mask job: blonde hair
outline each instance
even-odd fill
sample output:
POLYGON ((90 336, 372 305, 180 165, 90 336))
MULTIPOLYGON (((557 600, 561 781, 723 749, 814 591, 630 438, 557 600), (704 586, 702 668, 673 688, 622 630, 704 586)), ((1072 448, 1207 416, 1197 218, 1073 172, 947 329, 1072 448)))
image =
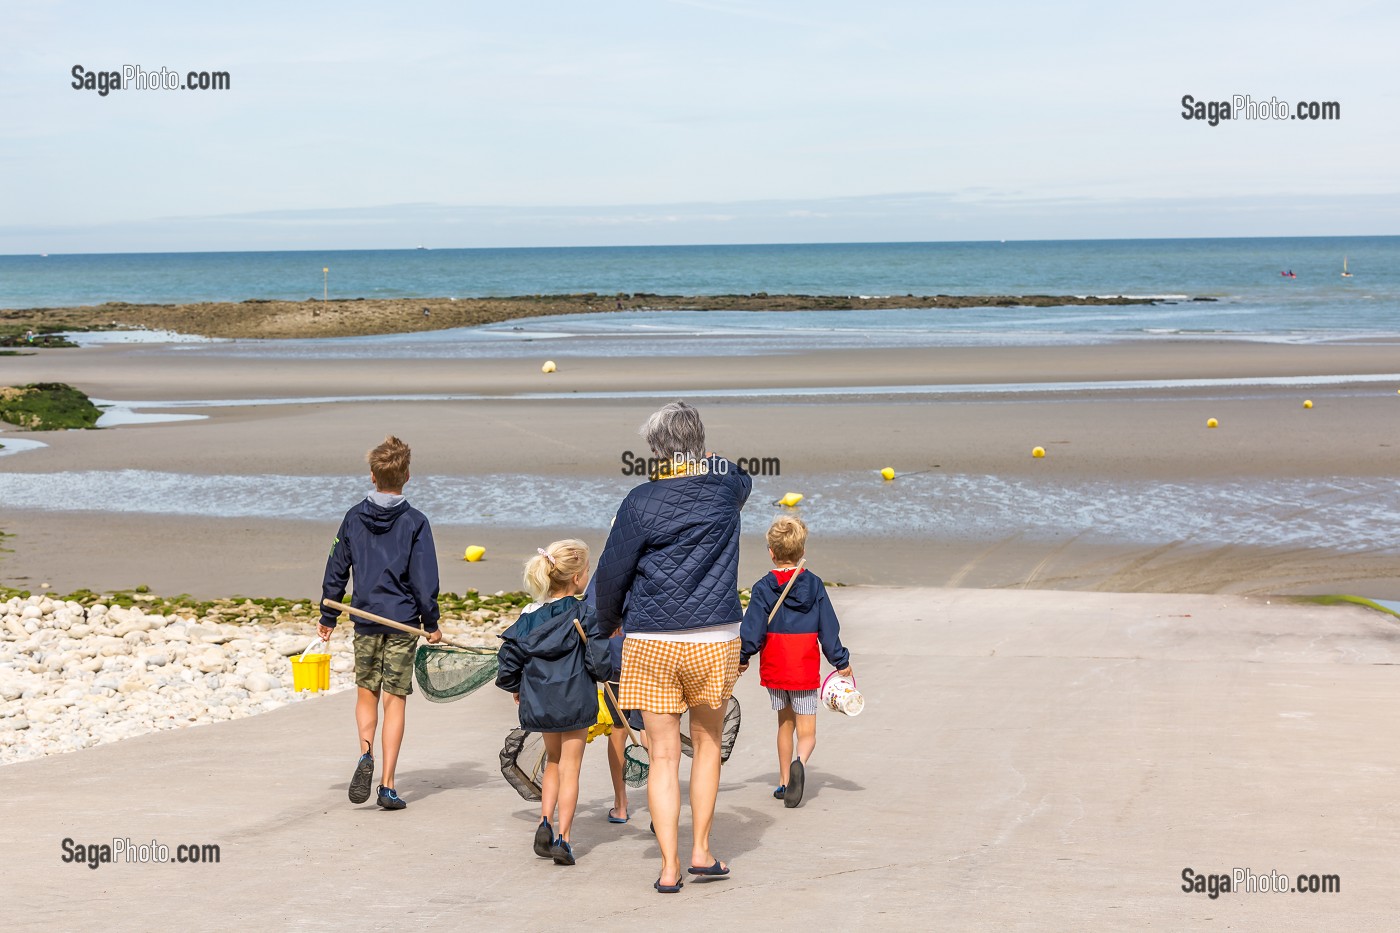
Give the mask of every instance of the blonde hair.
POLYGON ((379 445, 369 451, 366 458, 377 487, 381 489, 401 489, 408 479, 411 454, 410 448, 396 436, 390 435, 379 445))
POLYGON ((545 600, 557 589, 562 589, 570 584, 574 576, 585 572, 589 565, 589 550, 585 543, 576 539, 564 539, 552 543, 526 562, 524 574, 524 584, 528 592, 537 600, 545 600))
POLYGON ((773 520, 766 534, 767 543, 775 560, 789 563, 795 562, 804 556, 808 530, 804 522, 796 516, 780 515, 773 520))

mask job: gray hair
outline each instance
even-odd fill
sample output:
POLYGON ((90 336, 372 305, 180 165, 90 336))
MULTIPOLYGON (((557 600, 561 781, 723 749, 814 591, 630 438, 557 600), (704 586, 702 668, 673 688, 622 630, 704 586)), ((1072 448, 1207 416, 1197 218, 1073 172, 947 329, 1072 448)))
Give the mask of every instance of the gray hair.
POLYGON ((668 459, 677 458, 700 461, 705 455, 705 432, 698 411, 681 400, 667 404, 652 414, 639 430, 653 453, 659 457, 668 459))

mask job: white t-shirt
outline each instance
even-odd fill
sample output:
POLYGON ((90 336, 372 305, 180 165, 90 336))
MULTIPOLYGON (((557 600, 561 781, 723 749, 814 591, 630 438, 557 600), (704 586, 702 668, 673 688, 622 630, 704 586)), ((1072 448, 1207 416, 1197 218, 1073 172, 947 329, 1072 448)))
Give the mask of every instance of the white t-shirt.
POLYGON ((673 632, 625 632, 626 638, 672 642, 695 643, 724 643, 740 637, 741 622, 735 622, 718 625, 673 632))

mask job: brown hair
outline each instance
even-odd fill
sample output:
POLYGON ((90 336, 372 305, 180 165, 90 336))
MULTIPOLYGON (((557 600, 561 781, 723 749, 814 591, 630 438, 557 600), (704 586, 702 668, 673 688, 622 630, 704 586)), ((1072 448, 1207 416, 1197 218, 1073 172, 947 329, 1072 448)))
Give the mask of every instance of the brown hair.
POLYGON ((396 436, 390 435, 379 445, 368 452, 367 460, 377 488, 381 490, 400 490, 408 480, 411 454, 410 448, 396 436))
POLYGON ((808 530, 804 522, 796 516, 780 515, 773 520, 766 534, 767 543, 772 552, 774 560, 789 563, 795 562, 804 556, 808 530))
POLYGON ((589 565, 589 550, 585 543, 576 539, 564 539, 552 543, 526 562, 524 576, 525 587, 536 600, 544 601, 555 591, 568 587, 574 576, 585 572, 589 565))

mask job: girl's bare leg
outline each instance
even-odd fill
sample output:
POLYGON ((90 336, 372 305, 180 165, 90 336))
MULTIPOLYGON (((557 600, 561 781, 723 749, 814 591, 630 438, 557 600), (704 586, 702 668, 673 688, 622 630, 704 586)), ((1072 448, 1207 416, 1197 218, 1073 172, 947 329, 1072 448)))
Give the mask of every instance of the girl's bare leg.
POLYGON ((560 776, 559 771, 563 734, 559 733, 543 733, 542 737, 546 755, 546 764, 541 783, 541 813, 544 820, 553 822, 555 809, 559 800, 560 788, 560 776))
POLYGON ((570 832, 578 801, 581 766, 586 742, 586 730, 578 730, 559 735, 560 749, 557 784, 559 820, 556 834, 566 841, 570 841, 570 832))

